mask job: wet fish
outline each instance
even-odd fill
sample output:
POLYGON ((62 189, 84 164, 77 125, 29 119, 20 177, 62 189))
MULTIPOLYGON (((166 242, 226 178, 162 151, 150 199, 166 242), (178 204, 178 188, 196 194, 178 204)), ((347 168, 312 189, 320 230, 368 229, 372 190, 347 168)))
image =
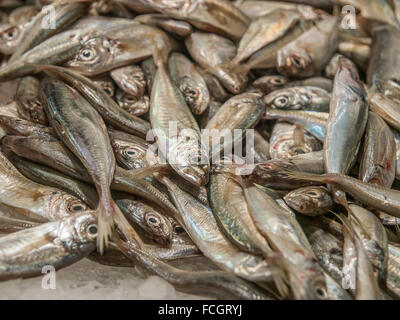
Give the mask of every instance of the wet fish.
POLYGON ((51 265, 58 269, 60 269, 82 259, 92 252, 96 248, 97 224, 95 216, 89 212, 74 215, 55 221, 46 223, 39 226, 16 232, 0 238, 0 279, 3 280, 17 278, 25 278, 40 275, 44 266, 51 265))
POLYGON ((394 136, 391 130, 382 118, 373 112, 370 111, 363 144, 363 152, 360 167, 359 176, 362 181, 383 186, 390 188, 392 185, 395 178, 396 168, 396 144, 394 136))
POLYGON ((18 118, 16 117, 12 117, 4 115, 0 115, 0 127, 4 130, 6 134, 11 135, 31 136, 32 135, 47 135, 51 136, 55 134, 54 130, 50 127, 18 118))
POLYGON ((92 78, 91 80, 102 88, 110 97, 114 97, 116 88, 114 87, 116 87, 111 77, 107 74, 103 74, 92 78))
POLYGON ((137 65, 130 65, 123 67, 117 68, 111 71, 110 74, 113 79, 119 87, 125 92, 133 96, 138 97, 142 97, 145 92, 145 87, 146 85, 144 72, 143 72, 142 68, 137 65))
POLYGON ((300 86, 302 87, 295 87, 285 88, 273 91, 268 95, 264 99, 267 107, 278 109, 291 110, 302 110, 322 112, 329 112, 329 106, 331 97, 329 93, 323 89, 316 87, 300 86))
POLYGON ((49 10, 44 9, 34 17, 32 21, 24 32, 20 41, 15 51, 10 59, 10 63, 17 61, 23 54, 62 30, 84 15, 88 6, 88 1, 74 1, 70 3, 54 3, 52 9, 52 22, 48 21, 49 10), (42 27, 47 24, 52 23, 51 27, 47 28, 42 27))
POLYGON ((247 206, 242 187, 226 173, 213 173, 210 178, 210 204, 217 222, 224 234, 234 244, 245 251, 254 254, 262 254, 271 256, 272 250, 265 239, 258 231, 253 221, 247 206))
POLYGON ((339 68, 339 64, 340 60, 345 60, 348 67, 352 69, 354 74, 358 74, 358 69, 354 62, 343 55, 341 54, 335 54, 332 58, 328 64, 325 69, 325 75, 330 78, 334 79, 339 68))
POLYGON ((303 130, 301 127, 284 122, 277 122, 274 126, 270 142, 270 153, 271 159, 288 159, 294 156, 299 154, 303 154, 311 152, 320 151, 322 147, 321 143, 315 138, 303 130))
POLYGON ((246 75, 240 72, 236 72, 228 62, 233 58, 236 52, 236 45, 230 40, 214 34, 195 32, 185 39, 185 45, 191 56, 198 64, 219 79, 225 88, 232 93, 237 94, 241 93, 245 89, 248 80, 246 75))
POLYGON ((263 118, 269 120, 276 119, 289 122, 300 125, 301 127, 320 141, 324 143, 327 122, 329 117, 328 113, 321 112, 305 111, 290 111, 275 109, 267 108, 265 114, 264 112, 263 118))
POLYGON ((150 124, 146 121, 129 113, 117 105, 113 99, 103 90, 89 79, 73 71, 60 67, 46 65, 48 66, 40 66, 41 70, 55 77, 60 78, 80 92, 100 114, 104 119, 104 121, 116 128, 126 131, 128 133, 135 134, 141 137, 145 137, 150 129, 150 124))
POLYGON ((386 286, 390 292, 396 296, 398 299, 400 296, 400 289, 399 291, 400 286, 399 269, 400 265, 399 264, 400 250, 399 245, 392 243, 391 242, 388 246, 389 253, 388 266, 388 273, 386 282, 386 286))
POLYGON ((374 112, 378 115, 393 128, 400 131, 399 118, 400 120, 400 109, 399 104, 395 101, 387 97, 380 93, 377 92, 372 94, 369 98, 370 111, 374 112))
POLYGON ((250 20, 244 13, 233 5, 230 1, 222 0, 202 0, 194 2, 181 1, 149 0, 139 0, 145 5, 168 16, 186 21, 190 23, 200 30, 221 34, 235 40, 240 39, 248 27, 250 20))
POLYGON ((206 83, 192 62, 182 54, 175 52, 170 55, 168 62, 168 65, 171 78, 184 96, 186 102, 190 108, 193 114, 198 115, 202 114, 206 109, 210 102, 210 94, 206 83))
POLYGON ((163 246, 170 247, 172 242, 173 232, 173 228, 169 219, 161 214, 156 210, 142 201, 138 200, 124 199, 122 198, 115 201, 131 223, 140 228, 140 230, 144 231, 147 236, 163 246))
POLYGON ((99 219, 98 224, 99 231, 98 242, 99 251, 103 252, 104 246, 107 246, 108 238, 111 232, 115 222, 127 238, 132 238, 132 241, 137 241, 135 237, 135 233, 122 213, 111 197, 110 190, 110 185, 114 175, 115 165, 115 160, 106 128, 102 119, 96 111, 77 91, 60 81, 52 78, 44 78, 41 83, 41 95, 44 102, 45 100, 45 109, 51 124, 59 137, 79 159, 88 171, 94 182, 99 196, 99 202, 96 211, 99 219))
POLYGON ((166 15, 158 14, 148 14, 146 15, 140 15, 135 17, 135 20, 140 22, 146 24, 161 28, 165 31, 174 35, 181 37, 185 37, 189 35, 193 32, 193 28, 188 22, 172 19, 166 15))
POLYGON ((20 173, 29 179, 37 183, 53 187, 64 191, 74 196, 83 201, 92 209, 96 208, 98 201, 97 193, 93 187, 83 182, 74 179, 60 172, 45 166, 21 158, 13 157, 13 163, 20 173))
POLYGON ((143 60, 153 55, 156 50, 160 50, 164 58, 168 57, 169 52, 177 48, 177 43, 164 32, 151 26, 140 24, 133 24, 106 32, 106 34, 92 37, 83 43, 78 53, 64 65, 69 68, 87 76, 97 75, 107 71, 143 60))
POLYGON ((146 87, 148 92, 151 92, 154 79, 156 73, 157 67, 154 62, 153 57, 145 59, 141 64, 141 67, 145 76, 146 83, 146 87))
POLYGON ((386 25, 381 25, 372 29, 372 37, 373 41, 371 49, 371 57, 367 72, 367 84, 370 86, 374 86, 379 89, 381 85, 385 83, 385 81, 391 79, 400 80, 400 75, 397 69, 392 66, 397 65, 400 58, 399 46, 400 46, 399 40, 400 32, 397 28, 386 25))
POLYGON ((265 95, 267 95, 277 90, 282 88, 289 83, 289 79, 287 77, 280 75, 268 75, 261 77, 254 81, 252 85, 256 88, 261 90, 265 95))
POLYGON ((269 148, 270 146, 268 141, 264 139, 262 135, 256 130, 254 130, 254 149, 249 151, 251 152, 249 153, 253 152, 254 158, 254 162, 257 163, 264 162, 270 160, 269 148))
POLYGON ((351 42, 353 41, 347 41, 345 42, 340 42, 338 48, 339 52, 353 61, 364 71, 368 70, 369 61, 371 57, 371 46, 366 44, 351 42))
POLYGON ((203 132, 203 140, 210 152, 210 156, 214 159, 219 158, 220 153, 223 151, 231 152, 231 150, 235 145, 241 141, 246 131, 244 130, 254 128, 257 124, 265 110, 265 105, 262 99, 263 95, 259 92, 248 92, 233 97, 224 103, 218 110, 212 119, 209 120, 203 132), (241 130, 239 134, 235 134, 233 130, 241 130))
POLYGON ((23 215, 42 222, 57 220, 78 213, 88 210, 87 206, 79 199, 56 188, 38 184, 28 179, 17 170, 3 154, 0 154, 0 173, 3 181, 0 192, 0 202, 5 205, 11 208, 15 211, 23 215))
POLYGON ((145 114, 149 111, 150 105, 149 97, 146 95, 144 95, 140 97, 134 96, 127 93, 120 89, 117 89, 115 99, 120 107, 130 114, 137 117, 145 114))
POLYGON ((155 60, 158 67, 152 88, 150 110, 150 119, 153 131, 157 140, 158 147, 161 153, 175 171, 185 179, 199 187, 208 183, 209 160, 202 143, 200 130, 196 121, 189 109, 182 94, 179 90, 173 83, 166 71, 165 61, 159 60, 155 60))
POLYGON ((325 159, 325 167, 327 173, 338 173, 347 174, 350 170, 356 156, 357 148, 364 133, 368 118, 368 107, 364 85, 360 82, 358 74, 354 74, 354 69, 348 65, 346 59, 339 59, 339 68, 335 76, 334 85, 330 107, 330 115, 327 123, 324 147, 325 159))
POLYGON ((327 63, 336 50, 338 37, 337 29, 338 21, 336 17, 330 16, 326 16, 313 27, 298 38, 279 50, 277 54, 277 67, 279 72, 285 75, 293 77, 304 78, 312 76, 324 68, 327 63))
POLYGON ((40 100, 39 93, 39 89, 40 81, 32 76, 27 76, 22 78, 18 86, 15 98, 17 105, 19 114, 23 119, 27 120, 44 125, 48 125, 48 120, 44 110, 42 102, 40 100))
POLYGON ((329 192, 325 187, 318 187, 306 187, 295 190, 288 193, 284 198, 285 202, 293 209, 301 213, 306 215, 313 216, 323 215, 333 208, 334 204, 329 192))

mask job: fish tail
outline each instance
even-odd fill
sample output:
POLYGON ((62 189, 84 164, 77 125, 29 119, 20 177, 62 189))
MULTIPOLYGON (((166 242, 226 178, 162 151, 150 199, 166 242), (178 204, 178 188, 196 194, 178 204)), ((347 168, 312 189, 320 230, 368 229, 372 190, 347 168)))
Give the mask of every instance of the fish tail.
POLYGON ((97 210, 98 216, 98 235, 97 239, 98 251, 103 255, 104 249, 108 247, 109 239, 113 236, 114 227, 117 226, 127 240, 127 241, 135 243, 141 246, 141 241, 136 233, 115 202, 111 199, 107 200, 100 200, 99 206, 97 210))

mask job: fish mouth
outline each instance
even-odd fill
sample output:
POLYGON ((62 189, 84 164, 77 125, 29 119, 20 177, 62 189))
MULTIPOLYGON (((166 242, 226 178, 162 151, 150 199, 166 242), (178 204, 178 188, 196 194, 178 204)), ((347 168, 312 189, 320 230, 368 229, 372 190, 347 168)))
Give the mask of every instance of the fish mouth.
POLYGON ((192 166, 188 166, 180 167, 178 172, 181 173, 182 177, 193 184, 199 187, 203 186, 207 184, 209 180, 209 170, 208 166, 204 165, 203 166, 195 165, 190 165, 192 166))

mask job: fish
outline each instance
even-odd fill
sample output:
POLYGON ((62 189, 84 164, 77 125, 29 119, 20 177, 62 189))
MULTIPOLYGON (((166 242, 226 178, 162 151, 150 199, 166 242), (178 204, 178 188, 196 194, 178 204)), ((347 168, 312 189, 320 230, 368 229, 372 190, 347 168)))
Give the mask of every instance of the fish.
POLYGON ((52 9, 52 20, 50 23, 48 15, 49 11, 45 9, 43 10, 35 16, 30 24, 25 30, 17 47, 10 59, 10 63, 17 61, 25 53, 52 36, 63 30, 85 14, 88 6, 88 1, 73 1, 69 3, 54 3, 52 9), (51 23, 51 27, 43 28, 43 25, 48 25, 51 23))
POLYGON ((257 130, 254 130, 254 146, 253 150, 248 151, 251 153, 253 153, 254 157, 254 163, 258 163, 267 161, 271 159, 269 152, 269 146, 270 148, 269 142, 265 139, 263 137, 257 130))
POLYGON ((213 160, 218 159, 222 151, 226 152, 230 152, 233 147, 242 140, 246 132, 245 130, 254 128, 257 124, 265 110, 265 105, 262 99, 263 95, 259 92, 247 92, 236 96, 235 96, 226 101, 218 110, 212 119, 210 119, 202 133, 202 137, 205 144, 210 153, 210 156, 213 160), (240 134, 235 134, 235 130, 239 130, 240 134))
POLYGON ((340 284, 342 284, 343 278, 342 268, 343 262, 343 241, 339 239, 327 231, 312 225, 305 225, 304 228, 312 248, 322 268, 336 281, 340 284))
POLYGON ((198 186, 206 185, 208 181, 209 161, 201 137, 200 129, 181 92, 174 84, 167 72, 166 67, 167 60, 156 59, 156 63, 158 67, 153 83, 150 101, 150 120, 154 135, 156 137, 159 150, 174 170, 186 180, 198 186))
POLYGON ((61 67, 47 65, 45 66, 41 65, 40 69, 46 73, 57 78, 60 78, 78 91, 84 96, 103 118, 106 123, 118 129, 123 130, 128 133, 134 134, 145 138, 150 129, 150 124, 146 121, 138 117, 131 114, 120 107, 116 103, 104 90, 88 78, 68 69, 61 67))
POLYGON ((205 110, 201 116, 200 123, 200 128, 202 129, 206 128, 206 127, 208 123, 215 115, 222 105, 221 103, 211 98, 208 108, 205 110))
POLYGON ((190 36, 185 39, 186 48, 194 61, 209 72, 213 74, 230 93, 237 94, 243 92, 247 84, 248 80, 247 76, 241 72, 235 72, 234 68, 228 62, 233 59, 236 52, 236 47, 234 43, 228 39, 215 34, 193 32, 190 36))
POLYGON ((200 30, 216 33, 229 37, 233 40, 237 40, 241 38, 246 30, 250 22, 249 18, 240 10, 233 5, 230 1, 224 0, 202 0, 194 2, 181 1, 149 0, 139 0, 145 5, 155 10, 168 16, 188 22, 200 30))
POLYGON ((325 77, 320 77, 316 76, 318 77, 307 78, 309 79, 298 80, 292 81, 285 85, 285 87, 302 86, 306 86, 317 87, 323 89, 328 92, 332 92, 333 86, 333 82, 332 80, 325 77))
POLYGON ((303 86, 299 87, 295 87, 285 88, 273 91, 264 98, 267 108, 281 109, 286 110, 301 110, 321 112, 329 112, 329 107, 331 96, 328 92, 323 89, 316 87, 303 86))
POLYGON ((224 235, 220 230, 212 212, 210 208, 183 191, 171 181, 166 176, 160 177, 162 183, 164 183, 168 189, 174 203, 177 207, 189 235, 203 254, 211 260, 224 271, 228 271, 244 279, 252 281, 268 282, 272 280, 275 275, 271 267, 267 264, 265 260, 257 256, 242 251, 233 245, 224 235))
POLYGON ((81 260, 95 250, 96 246, 96 239, 98 231, 96 219, 93 213, 86 212, 69 216, 59 220, 50 222, 24 230, 19 231, 0 238, 0 279, 5 280, 19 278, 26 278, 41 275, 44 266, 51 265, 57 270, 70 265, 77 261, 81 260))
POLYGON ((376 92, 371 94, 369 98, 368 97, 369 103, 370 111, 380 116, 389 126, 398 131, 400 130, 399 122, 397 122, 400 117, 399 115, 400 109, 397 102, 393 100, 378 92, 376 92))
MULTIPOLYGON (((257 299, 268 300, 273 298, 252 283, 242 279, 228 272, 222 271, 188 271, 176 268, 155 258, 154 256, 143 250, 140 250, 126 241, 119 245, 126 256, 142 266, 150 273, 161 276, 176 287, 181 291, 194 294, 209 296, 210 293, 216 297, 225 299, 229 298, 250 299, 252 300, 257 299)), ((123 240, 117 240, 122 242, 123 240)))
POLYGON ((392 67, 397 64, 400 58, 400 52, 398 51, 400 30, 398 28, 387 25, 381 25, 372 29, 372 36, 371 57, 367 71, 367 84, 372 87, 380 88, 387 80, 393 79, 399 81, 400 79, 400 75, 397 70, 398 69, 392 67))
POLYGON ((194 115, 200 115, 208 108, 210 101, 210 94, 207 85, 205 81, 198 71, 195 65, 181 53, 175 52, 170 55, 168 62, 168 68, 172 80, 182 93, 184 96, 186 102, 194 115))
POLYGON ((152 57, 145 59, 140 65, 142 69, 145 76, 147 92, 151 93, 153 81, 156 73, 157 67, 154 62, 153 57, 152 57))
POLYGON ((311 152, 320 151, 322 147, 321 143, 315 138, 306 132, 299 126, 290 124, 286 122, 277 122, 274 126, 271 137, 270 142, 270 153, 271 159, 289 159, 296 155, 303 154, 311 152))
POLYGON ((359 177, 363 182, 372 183, 390 188, 394 182, 396 171, 396 143, 394 135, 390 128, 380 116, 370 111, 363 142, 363 151, 360 164, 359 177))
POLYGON ((148 113, 150 106, 149 96, 145 95, 138 97, 127 93, 120 89, 117 89, 115 99, 120 107, 130 114, 137 117, 148 113))
POLYGON ((289 83, 289 79, 287 77, 280 75, 267 75, 261 77, 254 81, 252 85, 256 88, 260 90, 266 95, 267 95, 271 93, 284 87, 289 83))
POLYGON ((95 109, 73 88, 54 78, 44 78, 41 83, 41 96, 45 104, 45 109, 51 125, 58 136, 79 159, 88 171, 94 182, 99 196, 99 202, 96 210, 98 217, 98 225, 99 235, 97 239, 99 250, 102 253, 112 231, 113 225, 116 223, 127 238, 132 238, 132 241, 137 241, 135 232, 111 197, 110 189, 110 185, 114 175, 115 167, 115 160, 106 128, 102 119, 95 109))
POLYGON ((287 76, 301 78, 311 77, 323 69, 336 50, 338 37, 337 27, 338 23, 338 19, 333 16, 326 16, 313 27, 309 30, 303 33, 302 35, 279 50, 277 54, 277 68, 280 73, 287 76))
POLYGON ((269 120, 277 119, 278 120, 290 122, 298 125, 321 142, 323 143, 325 139, 326 129, 327 122, 330 114, 324 112, 302 111, 295 111, 275 109, 267 108, 265 114, 264 112, 263 118, 269 120))
POLYGON ((17 117, 13 117, 5 115, 0 115, 0 127, 4 130, 6 134, 11 135, 24 136, 41 135, 45 135, 52 136, 55 134, 53 128, 40 124, 21 119, 17 117))
POLYGON ((254 53, 281 37, 302 18, 300 12, 296 10, 288 10, 278 9, 266 15, 261 16, 253 20, 239 42, 236 55, 231 61, 232 64, 238 64, 248 59, 254 53))
POLYGON ((267 257, 272 255, 272 250, 267 242, 258 231, 253 221, 247 206, 242 188, 237 183, 228 173, 212 173, 210 179, 210 204, 216 220, 221 229, 229 240, 239 248, 252 254, 262 254, 267 257))
POLYGON ((331 196, 329 191, 324 187, 311 186, 313 187, 306 187, 295 190, 288 193, 284 198, 285 202, 294 210, 303 214, 311 216, 316 216, 323 215, 329 212, 333 208, 334 204, 331 196))
POLYGON ((386 283, 386 287, 392 295, 393 294, 396 298, 400 298, 399 285, 399 259, 400 249, 398 244, 390 243, 389 242, 388 249, 389 258, 388 261, 388 271, 386 283))
POLYGON ((77 198, 65 192, 55 188, 33 182, 21 174, 9 160, 0 152, 0 173, 3 181, 0 193, 0 203, 8 206, 20 214, 40 222, 54 221, 81 212, 88 211, 87 205, 77 198))
POLYGON ((39 184, 50 186, 64 191, 83 201, 92 209, 96 208, 98 201, 97 193, 93 187, 85 183, 70 177, 60 172, 50 168, 27 160, 22 158, 13 157, 13 164, 18 170, 22 174, 29 179, 39 184))
POLYGON ((224 87, 218 79, 218 78, 213 75, 197 65, 196 64, 196 68, 199 73, 202 77, 206 83, 209 91, 210 96, 210 100, 214 99, 216 101, 221 102, 221 103, 226 101, 227 99, 231 97, 231 95, 224 87))
POLYGON ((330 78, 334 79, 339 68, 339 61, 341 60, 345 60, 348 67, 352 69, 354 74, 358 74, 358 69, 354 62, 343 55, 341 54, 335 54, 331 59, 325 69, 325 75, 330 78))
POLYGON ((20 42, 25 30, 28 26, 32 19, 38 12, 38 8, 32 5, 26 5, 17 8, 12 11, 4 22, 2 21, 0 25, 0 52, 5 55, 9 55, 13 53, 16 49, 20 42))
POLYGON ((359 67, 364 71, 368 70, 369 61, 371 57, 371 45, 359 43, 356 43, 352 41, 344 41, 339 43, 338 47, 338 51, 342 54, 350 59, 355 62, 355 64, 359 67))
POLYGON ((252 184, 248 185, 244 182, 241 184, 249 209, 250 213, 257 228, 262 235, 266 238, 273 249, 281 255, 283 260, 282 264, 288 274, 289 282, 295 298, 300 300, 307 299, 323 300, 328 299, 325 280, 321 269, 312 250, 307 238, 297 220, 288 211, 284 209, 272 198, 264 192, 252 184))
MULTIPOLYGON (((47 166, 70 176, 78 180, 88 183, 93 184, 93 180, 86 169, 80 161, 62 142, 55 138, 50 136, 33 136, 29 137, 9 136, 3 140, 3 145, 17 155, 37 163, 47 166)), ((150 183, 142 179, 138 179, 127 170, 116 166, 114 177, 111 187, 113 190, 125 192, 145 199, 154 204, 164 212, 173 217, 177 217, 177 211, 170 201, 167 196, 156 188, 150 183)))
POLYGON ((38 226, 42 223, 29 220, 26 220, 18 216, 18 217, 9 216, 6 214, 0 211, 0 235, 3 235, 13 233, 18 231, 23 230, 37 226, 38 226))
POLYGON ((145 93, 146 84, 145 77, 144 73, 141 67, 137 65, 129 65, 123 67, 117 68, 111 71, 110 70, 110 75, 115 82, 118 86, 122 90, 130 95, 137 97, 142 97, 145 93))
POLYGON ((394 136, 396 144, 396 171, 395 179, 398 180, 399 180, 400 174, 400 139, 400 135, 397 131, 393 130, 392 131, 392 132, 394 136))
POLYGON ((188 22, 179 20, 171 19, 169 16, 160 14, 146 14, 144 15, 140 15, 136 16, 134 20, 138 21, 142 23, 162 28, 165 31, 173 35, 180 37, 185 37, 189 35, 193 32, 193 27, 188 22))
POLYGON ((346 59, 339 59, 339 68, 335 76, 334 85, 330 107, 330 113, 326 129, 324 148, 326 173, 332 173, 347 174, 350 170, 354 162, 360 141, 364 133, 368 119, 368 113, 367 94, 363 84, 359 81, 359 76, 351 66, 349 66, 346 59))
POLYGON ((44 125, 48 125, 48 120, 44 110, 42 102, 40 101, 39 92, 39 88, 40 82, 37 78, 30 76, 26 76, 21 79, 18 86, 15 98, 17 105, 19 115, 24 119, 27 120, 44 125))
POLYGON ((116 87, 114 83, 112 78, 108 74, 104 74, 102 75, 96 76, 91 79, 91 80, 102 88, 110 97, 114 97, 115 95, 116 87))
POLYGON ((116 203, 124 213, 132 224, 139 227, 141 231, 145 231, 145 235, 159 244, 165 247, 170 247, 172 243, 173 232, 173 228, 170 220, 152 207, 140 200, 134 200, 121 197, 121 199, 117 199, 116 203))
POLYGON ((169 52, 177 48, 177 43, 164 32, 154 27, 142 24, 132 24, 106 32, 102 35, 92 37, 83 43, 79 51, 63 65, 86 76, 94 76, 109 71, 118 67, 122 67, 134 63, 139 62, 153 55, 156 49, 160 51, 164 57, 168 56, 169 52))

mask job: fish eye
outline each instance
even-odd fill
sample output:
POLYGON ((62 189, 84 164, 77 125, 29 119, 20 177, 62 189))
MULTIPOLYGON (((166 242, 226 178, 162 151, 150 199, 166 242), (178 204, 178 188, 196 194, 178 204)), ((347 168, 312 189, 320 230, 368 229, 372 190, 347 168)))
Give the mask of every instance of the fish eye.
POLYGON ((98 232, 98 230, 97 225, 93 224, 92 224, 87 227, 87 231, 89 235, 89 236, 94 237, 96 237, 98 232))
POLYGON ((68 210, 73 213, 80 212, 86 209, 86 206, 83 204, 79 202, 75 201, 75 202, 71 204, 68 206, 68 210))
POLYGON ((285 104, 287 104, 289 100, 287 96, 282 96, 278 97, 275 101, 275 105, 282 107, 287 105, 285 104))
POLYGON ((15 38, 18 33, 17 30, 18 29, 14 27, 10 29, 4 34, 6 39, 9 40, 11 40, 15 38))
POLYGON ((297 148, 296 148, 292 150, 293 153, 297 155, 301 154, 305 154, 306 152, 304 150, 297 148))
POLYGON ((153 215, 149 215, 151 216, 147 217, 147 221, 150 225, 157 226, 161 224, 161 222, 160 218, 153 215))
POLYGON ((177 225, 176 227, 175 225, 174 232, 177 234, 181 234, 185 232, 185 231, 181 226, 177 225))
POLYGON ((131 103, 136 101, 136 100, 133 96, 127 95, 126 94, 125 99, 126 101, 131 103))
POLYGON ((310 191, 306 193, 309 195, 312 196, 318 196, 317 192, 313 191, 310 191))
POLYGON ((301 58, 294 56, 293 58, 292 56, 292 61, 296 67, 302 67, 302 62, 301 58))
POLYGON ((82 50, 80 57, 83 59, 81 60, 87 61, 92 59, 94 55, 94 53, 93 49, 86 49, 82 50))
POLYGON ((81 205, 76 205, 72 207, 72 210, 76 212, 81 211, 85 208, 81 205))
POLYGON ((133 155, 133 156, 137 154, 136 150, 128 150, 127 153, 129 155, 133 155))
POLYGON ((327 297, 326 292, 326 290, 324 288, 318 287, 315 290, 315 295, 316 293, 317 297, 321 298, 325 298, 327 297))
POLYGON ((282 79, 278 78, 273 78, 271 82, 274 84, 278 84, 279 85, 283 83, 284 81, 282 79))
POLYGON ((110 88, 106 87, 105 89, 104 87, 104 91, 109 95, 112 96, 112 90, 110 88))

